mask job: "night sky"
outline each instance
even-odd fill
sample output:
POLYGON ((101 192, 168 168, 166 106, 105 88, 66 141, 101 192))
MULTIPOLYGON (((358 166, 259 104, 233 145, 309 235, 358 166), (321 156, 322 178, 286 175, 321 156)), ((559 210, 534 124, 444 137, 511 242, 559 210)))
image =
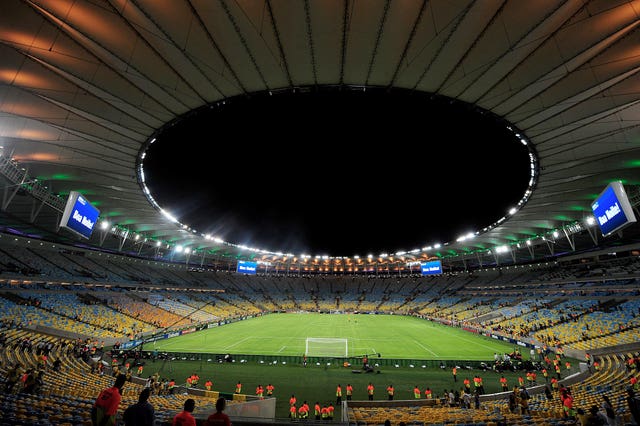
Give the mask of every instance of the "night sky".
POLYGON ((183 118, 163 132, 147 153, 144 165, 146 183, 159 204, 190 227, 234 243, 263 249, 301 254, 343 256, 375 254, 420 248, 440 242, 454 241, 459 236, 491 224, 504 215, 523 195, 529 179, 528 151, 505 127, 504 123, 465 104, 414 92, 373 90, 361 91, 315 90, 309 93, 263 94, 231 99, 183 118))

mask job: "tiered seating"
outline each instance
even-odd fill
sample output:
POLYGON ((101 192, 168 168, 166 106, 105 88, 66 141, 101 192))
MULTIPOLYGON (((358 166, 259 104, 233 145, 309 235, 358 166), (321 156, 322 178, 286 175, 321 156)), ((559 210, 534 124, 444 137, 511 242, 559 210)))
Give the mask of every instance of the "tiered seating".
POLYGON ((448 297, 443 297, 436 301, 431 303, 427 306, 421 309, 419 313, 424 315, 441 318, 448 318, 441 314, 442 311, 458 303, 462 299, 457 296, 450 296, 448 297))
MULTIPOLYGON (((0 317, 15 320, 18 324, 31 325, 40 325, 73 332, 89 336, 96 333, 96 327, 92 325, 74 320, 33 306, 20 305, 0 297, 0 317)), ((101 330, 100 333, 105 337, 111 337, 120 338, 122 335, 109 330, 101 330)))
POLYGON ((196 307, 188 306, 176 300, 171 299, 159 294, 150 294, 148 300, 151 304, 173 313, 182 318, 188 318, 192 323, 217 321, 216 317, 200 310, 196 307))
MULTIPOLYGON (((44 385, 37 395, 0 393, 0 408, 2 415, 0 424, 36 424, 41 426, 74 425, 90 425, 90 408, 101 390, 112 385, 114 378, 91 373, 89 366, 82 361, 67 354, 66 341, 22 330, 13 329, 6 331, 9 343, 0 352, 0 374, 4 376, 9 366, 17 362, 25 368, 37 368, 37 359, 35 353, 29 353, 13 348, 14 344, 27 337, 36 345, 40 340, 54 340, 58 343, 50 355, 50 362, 59 358, 62 362, 61 371, 44 370, 44 385)), ((180 411, 186 398, 193 398, 197 400, 195 414, 203 416, 215 411, 215 398, 218 394, 212 391, 212 397, 179 394, 171 395, 152 395, 149 401, 155 408, 157 421, 169 422, 174 415, 180 411)), ((143 386, 135 383, 127 383, 124 388, 122 401, 119 408, 121 413, 128 405, 135 403, 143 386)))
POLYGON ((500 321, 492 321, 482 325, 490 325, 491 329, 495 331, 500 331, 512 337, 527 336, 533 331, 549 327, 562 321, 566 321, 572 315, 579 315, 598 303, 597 300, 566 300, 559 303, 552 308, 548 308, 540 307, 552 301, 543 299, 538 301, 537 305, 531 308, 532 310, 521 315, 507 318, 500 321))
POLYGON ((488 426, 495 426, 499 423, 505 424, 515 424, 523 420, 523 416, 515 414, 495 412, 488 412, 484 410, 453 408, 442 406, 433 407, 375 407, 367 408, 361 407, 349 408, 349 425, 383 425, 386 420, 390 420, 392 425, 396 425, 403 421, 407 424, 436 425, 451 424, 484 424, 488 426))
MULTIPOLYGON (((445 424, 484 424, 488 426, 498 424, 544 424, 559 425, 565 422, 562 404, 557 394, 549 401, 543 393, 533 395, 529 401, 530 414, 523 415, 518 411, 513 413, 509 410, 507 398, 490 401, 482 401, 480 409, 465 409, 440 405, 432 406, 418 406, 417 404, 391 407, 382 405, 371 407, 351 406, 348 410, 349 423, 353 425, 380 425, 389 419, 393 425, 402 422, 409 424, 440 425, 445 424)), ((627 424, 631 419, 625 399, 628 376, 620 357, 607 355, 601 358, 602 369, 583 382, 570 388, 574 399, 574 408, 582 408, 586 411, 593 405, 600 406, 604 394, 608 395, 618 416, 622 418, 621 424, 627 424)))
MULTIPOLYGON (((607 355, 599 358, 602 365, 601 370, 595 373, 582 382, 569 387, 574 400, 574 409, 581 408, 586 411, 593 405, 600 406, 602 402, 602 395, 607 395, 614 406, 616 413, 624 418, 622 424, 626 424, 629 420, 628 408, 625 400, 629 377, 621 357, 613 355, 607 355)), ((563 419, 564 413, 561 400, 556 392, 552 400, 548 400, 544 394, 533 395, 529 402, 529 407, 533 416, 548 422, 552 419, 563 419)), ((488 402, 486 404, 489 409, 499 410, 504 413, 509 411, 507 399, 488 402)))
POLYGON ((581 341, 588 340, 592 338, 618 332, 623 328, 640 326, 640 318, 637 314, 640 302, 636 300, 632 300, 619 305, 619 309, 615 309, 608 312, 594 311, 579 317, 574 321, 564 322, 548 329, 534 334, 537 339, 541 341, 549 341, 550 337, 554 338, 564 345, 581 341))
POLYGON ((142 331, 140 324, 132 318, 128 316, 122 315, 112 309, 100 304, 87 305, 80 300, 76 294, 68 292, 47 292, 39 291, 25 293, 42 301, 42 306, 67 317, 73 318, 78 321, 90 324, 100 330, 105 330, 105 335, 108 331, 113 334, 109 337, 120 337, 135 334, 142 331))
POLYGON ((127 315, 138 319, 143 322, 162 328, 173 326, 178 326, 191 324, 189 320, 140 300, 124 294, 110 294, 107 298, 109 304, 119 311, 127 315))

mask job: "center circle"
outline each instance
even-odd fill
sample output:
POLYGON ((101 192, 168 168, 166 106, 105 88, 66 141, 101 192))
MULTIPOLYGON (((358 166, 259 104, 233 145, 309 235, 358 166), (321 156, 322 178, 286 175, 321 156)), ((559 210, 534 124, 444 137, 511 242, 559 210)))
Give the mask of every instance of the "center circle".
POLYGON ((516 136, 512 126, 490 112, 460 101, 427 93, 398 89, 314 87, 315 88, 264 92, 231 98, 195 110, 167 124, 154 135, 156 140, 145 149, 143 166, 146 184, 156 202, 188 226, 232 243, 274 251, 340 256, 408 250, 454 240, 457 236, 479 230, 497 221, 522 198, 529 185, 531 174, 529 150, 516 136))

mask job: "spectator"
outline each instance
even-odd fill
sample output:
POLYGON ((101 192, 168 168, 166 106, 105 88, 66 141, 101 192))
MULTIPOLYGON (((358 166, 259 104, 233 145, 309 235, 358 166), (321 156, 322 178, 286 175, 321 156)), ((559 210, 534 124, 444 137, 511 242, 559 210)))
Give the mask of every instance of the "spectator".
POLYGON ((195 408, 195 400, 190 398, 184 402, 184 410, 180 413, 175 416, 172 423, 172 426, 196 426, 196 421, 192 414, 191 414, 195 408))
POLYGON ((116 426, 116 417, 119 404, 120 405, 122 389, 126 381, 126 377, 123 375, 119 375, 116 379, 114 384, 112 387, 102 390, 98 396, 92 408, 91 417, 93 426, 116 426))
POLYGON ((203 425, 208 426, 231 426, 231 422, 229 416, 223 412, 225 408, 226 402, 224 398, 219 398, 216 402, 216 412, 210 415, 203 425))
POLYGON ((616 424, 616 417, 614 408, 607 395, 603 395, 603 401, 601 405, 602 409, 602 410, 605 414, 606 420, 608 425, 611 426, 615 426, 616 424))
POLYGON ((154 408, 148 401, 151 393, 151 389, 147 387, 140 392, 138 402, 129 406, 124 412, 123 419, 125 423, 125 426, 154 426, 154 408))
POLYGON ((5 380, 5 393, 11 393, 15 385, 20 379, 20 368, 17 362, 12 368, 8 370, 5 380))
POLYGON ((630 387, 627 391, 628 395, 626 399, 629 409, 635 423, 640 425, 640 401, 635 396, 634 390, 630 387))
POLYGON ((599 413, 598 406, 594 405, 589 409, 589 413, 584 417, 582 425, 585 426, 601 426, 606 424, 606 420, 599 413))

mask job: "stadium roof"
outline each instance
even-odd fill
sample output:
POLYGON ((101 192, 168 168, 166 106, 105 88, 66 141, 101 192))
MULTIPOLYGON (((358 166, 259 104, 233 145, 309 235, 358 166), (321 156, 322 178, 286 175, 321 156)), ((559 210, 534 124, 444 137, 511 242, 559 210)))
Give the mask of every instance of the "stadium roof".
MULTIPOLYGON (((427 0, 163 0, 4 0, 0 17, 0 169, 3 179, 2 220, 7 227, 26 234, 70 242, 79 241, 57 229, 66 194, 77 189, 95 203, 109 223, 107 230, 98 229, 88 243, 108 249, 142 254, 165 253, 177 245, 190 249, 191 256, 220 259, 251 259, 274 263, 300 261, 300 254, 263 252, 200 234, 163 214, 144 192, 144 178, 140 173, 144 150, 161 127, 188 112, 234 96, 272 90, 306 90, 315 86, 382 87, 409 89, 458 99, 489 111, 513 125, 537 155, 535 180, 522 205, 478 234, 437 248, 420 247, 410 252, 374 256, 378 263, 403 263, 435 256, 466 264, 517 263, 578 251, 607 242, 614 244, 636 243, 637 225, 623 235, 605 240, 584 222, 591 215, 590 203, 612 180, 622 180, 636 205, 640 180, 640 30, 640 1, 614 0, 517 1, 427 0)), ((476 183, 484 190, 500 191, 500 182, 476 183)), ((325 263, 347 265, 356 259, 324 259, 325 263)))

